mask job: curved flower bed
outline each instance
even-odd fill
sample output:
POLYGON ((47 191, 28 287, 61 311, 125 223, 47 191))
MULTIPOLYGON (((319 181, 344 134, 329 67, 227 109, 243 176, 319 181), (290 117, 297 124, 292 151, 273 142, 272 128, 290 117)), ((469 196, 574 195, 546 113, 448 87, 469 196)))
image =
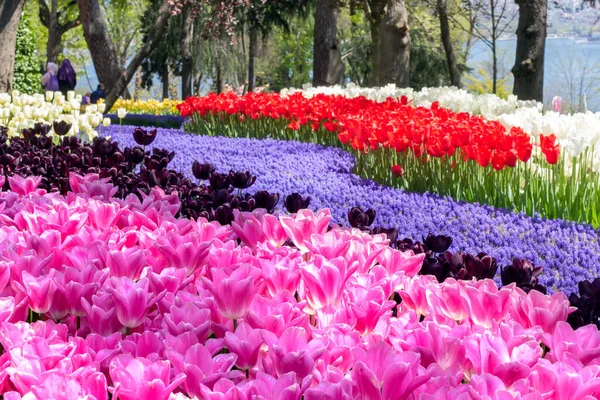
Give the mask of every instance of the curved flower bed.
POLYGON ((115 200, 105 195, 90 199, 84 192, 63 196, 36 190, 35 181, 10 178, 13 192, 1 192, 0 233, 3 237, 0 267, 0 391, 4 398, 64 398, 112 399, 166 398, 249 399, 451 399, 460 398, 519 399, 566 398, 591 399, 600 395, 600 365, 596 350, 600 334, 593 324, 574 331, 565 321, 571 309, 563 293, 546 296, 534 290, 527 294, 512 285, 499 289, 491 280, 460 282, 450 279, 440 285, 433 277, 416 276, 423 256, 391 249, 382 235, 371 236, 356 230, 327 229, 331 217, 327 209, 315 213, 305 210, 278 219, 262 212, 238 213, 231 227, 200 220, 174 219, 172 210, 177 199, 154 188, 148 201, 115 200))
POLYGON ((360 97, 356 98, 323 95, 307 98, 297 93, 286 97, 275 94, 252 94, 237 96, 233 94, 211 95, 201 98, 189 98, 178 107, 184 116, 192 116, 192 120, 184 126, 186 130, 197 134, 263 138, 268 137, 319 143, 350 149, 357 158, 356 171, 360 175, 391 186, 400 187, 412 192, 433 192, 457 199, 525 212, 530 215, 537 213, 549 218, 560 218, 599 225, 600 179, 591 154, 587 152, 574 160, 562 155, 554 135, 541 136, 532 143, 532 138, 516 126, 507 131, 501 123, 441 108, 435 102, 430 108, 410 106, 406 98, 377 102, 360 97))
MULTIPOLYGON (((600 245, 597 231, 588 225, 531 217, 485 206, 460 202, 428 194, 413 194, 380 185, 352 174, 353 157, 340 149, 287 141, 235 139, 219 137, 193 136, 179 130, 159 130, 153 146, 173 149, 176 153, 170 165, 177 171, 191 177, 191 165, 194 160, 213 163, 218 170, 251 170, 258 177, 253 189, 286 194, 297 192, 311 197, 311 207, 331 209, 333 221, 347 226, 347 211, 355 206, 378 211, 374 225, 399 228, 399 238, 410 237, 418 241, 429 233, 447 235, 453 238, 452 251, 461 250, 474 255, 483 251, 497 258, 499 265, 510 265, 513 257, 531 260, 534 264, 544 266, 544 271, 539 281, 553 290, 562 290, 568 293, 577 292, 577 283, 584 279, 592 280, 600 275, 600 245)), ((132 127, 123 127, 121 134, 116 126, 104 131, 123 146, 133 146, 132 127)), ((283 210, 281 201, 277 210, 283 210)))

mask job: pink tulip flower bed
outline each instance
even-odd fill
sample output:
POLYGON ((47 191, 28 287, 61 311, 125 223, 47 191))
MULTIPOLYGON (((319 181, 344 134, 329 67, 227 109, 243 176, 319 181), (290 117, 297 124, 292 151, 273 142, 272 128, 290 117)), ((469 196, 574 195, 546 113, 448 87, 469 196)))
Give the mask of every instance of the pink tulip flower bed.
POLYGON ((499 289, 493 281, 457 281, 449 279, 440 285, 432 276, 417 276, 423 257, 390 248, 384 235, 371 236, 354 229, 331 227, 329 210, 274 216, 260 211, 237 213, 231 227, 204 220, 175 219, 179 198, 155 189, 140 202, 134 195, 122 200, 112 198, 115 188, 93 176, 70 178, 74 193, 62 196, 37 189, 39 178, 10 178, 11 192, 0 192, 0 393, 4 399, 108 399, 140 400, 145 399, 426 399, 593 399, 600 394, 600 334, 594 324, 573 331, 565 321, 571 309, 564 293, 547 296, 533 290, 528 295, 513 285, 499 289))

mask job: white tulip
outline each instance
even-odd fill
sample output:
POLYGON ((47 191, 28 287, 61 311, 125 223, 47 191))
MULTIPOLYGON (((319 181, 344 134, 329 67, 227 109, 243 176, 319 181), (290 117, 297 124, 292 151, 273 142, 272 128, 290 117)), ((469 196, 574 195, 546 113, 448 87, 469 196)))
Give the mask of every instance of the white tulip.
POLYGON ((98 111, 103 114, 104 114, 104 113, 106 109, 106 105, 105 103, 101 103, 99 104, 98 105, 98 111))
POLYGON ((69 101, 69 102, 75 99, 75 92, 73 91, 68 91, 67 96, 67 101, 69 101))
POLYGON ((104 118, 102 123, 104 127, 109 127, 111 123, 111 120, 108 118, 104 118))
POLYGON ((50 91, 46 91, 45 94, 45 99, 47 102, 51 102, 53 100, 54 96, 54 92, 50 91))
POLYGON ((0 104, 2 104, 3 105, 11 102, 11 98, 10 94, 6 93, 0 93, 0 104))
POLYGON ((119 108, 117 111, 118 118, 121 119, 125 118, 127 114, 127 110, 124 108, 119 108))
POLYGON ((102 121, 102 120, 101 116, 97 115, 90 115, 89 120, 91 126, 94 127, 99 126, 102 121))

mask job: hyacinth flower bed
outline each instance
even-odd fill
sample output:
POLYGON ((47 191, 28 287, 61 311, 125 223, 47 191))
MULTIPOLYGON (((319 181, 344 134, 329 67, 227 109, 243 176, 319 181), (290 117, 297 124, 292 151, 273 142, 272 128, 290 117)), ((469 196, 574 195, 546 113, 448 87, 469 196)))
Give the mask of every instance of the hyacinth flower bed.
POLYGON ((154 188, 143 203, 133 196, 125 200, 112 198, 109 183, 93 199, 83 189, 63 195, 39 190, 35 178, 9 177, 10 192, 2 192, 3 208, 0 213, 3 259, 0 265, 0 391, 5 399, 41 398, 151 399, 428 399, 592 399, 600 395, 599 366, 596 349, 600 334, 594 324, 574 330, 565 321, 572 310, 564 293, 548 296, 532 289, 528 294, 512 285, 499 289, 492 280, 437 282, 436 278, 417 275, 424 256, 389 248, 385 235, 372 236, 355 229, 328 228, 331 217, 327 209, 315 213, 307 210, 277 218, 261 211, 237 213, 231 226, 205 221, 173 218, 178 199, 154 188))
MULTIPOLYGON (((510 265, 513 257, 529 260, 538 266, 545 267, 539 281, 551 291, 561 290, 570 293, 578 292, 578 282, 585 279, 592 280, 600 276, 600 245, 597 232, 589 225, 526 216, 475 204, 460 202, 434 195, 407 193, 402 190, 386 187, 352 174, 353 156, 339 149, 288 141, 237 139, 189 135, 179 130, 160 129, 152 146, 174 149, 175 155, 170 164, 174 170, 192 178, 191 164, 195 161, 212 163, 218 171, 249 170, 258 177, 251 190, 265 190, 271 193, 290 194, 295 192, 311 197, 311 209, 330 208, 334 223, 348 225, 347 211, 356 205, 364 210, 372 209, 377 212, 373 225, 398 229, 398 237, 419 240, 429 234, 450 236, 453 240, 450 251, 462 251, 474 255, 484 252, 496 258, 499 266, 510 265)), ((134 128, 113 126, 104 132, 109 135, 123 147, 136 145, 132 135, 134 128)), ((279 202, 275 212, 284 212, 283 203, 279 202)))
POLYGON ((351 151, 357 161, 355 167, 358 174, 388 185, 419 193, 433 192, 457 199, 525 212, 530 215, 540 214, 549 218, 559 218, 599 225, 600 182, 593 147, 585 148, 574 157, 563 154, 554 134, 532 136, 518 127, 507 128, 501 123, 465 113, 456 113, 433 104, 429 107, 413 107, 406 97, 379 102, 361 97, 352 98, 319 94, 308 98, 299 93, 283 96, 276 94, 250 94, 243 97, 228 93, 189 99, 178 106, 183 117, 191 117, 191 121, 184 125, 186 130, 198 134, 243 137, 292 139, 340 147, 351 151))

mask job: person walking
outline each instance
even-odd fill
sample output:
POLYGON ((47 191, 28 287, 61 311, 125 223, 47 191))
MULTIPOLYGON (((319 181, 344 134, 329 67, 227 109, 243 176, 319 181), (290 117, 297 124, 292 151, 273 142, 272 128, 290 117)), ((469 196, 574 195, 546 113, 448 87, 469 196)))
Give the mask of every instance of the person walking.
POLYGON ((104 90, 104 86, 102 83, 98 84, 97 88, 91 95, 91 103, 96 105, 99 99, 104 99, 106 98, 106 94, 104 90))
POLYGON ((57 75, 59 70, 58 67, 55 63, 49 62, 47 65, 47 72, 42 76, 41 81, 43 87, 45 91, 49 91, 54 92, 59 91, 59 84, 57 75))
POLYGON ((76 85, 77 79, 75 70, 73 68, 69 59, 64 59, 58 71, 58 80, 59 88, 62 93, 66 98, 68 91, 74 91, 76 85))

